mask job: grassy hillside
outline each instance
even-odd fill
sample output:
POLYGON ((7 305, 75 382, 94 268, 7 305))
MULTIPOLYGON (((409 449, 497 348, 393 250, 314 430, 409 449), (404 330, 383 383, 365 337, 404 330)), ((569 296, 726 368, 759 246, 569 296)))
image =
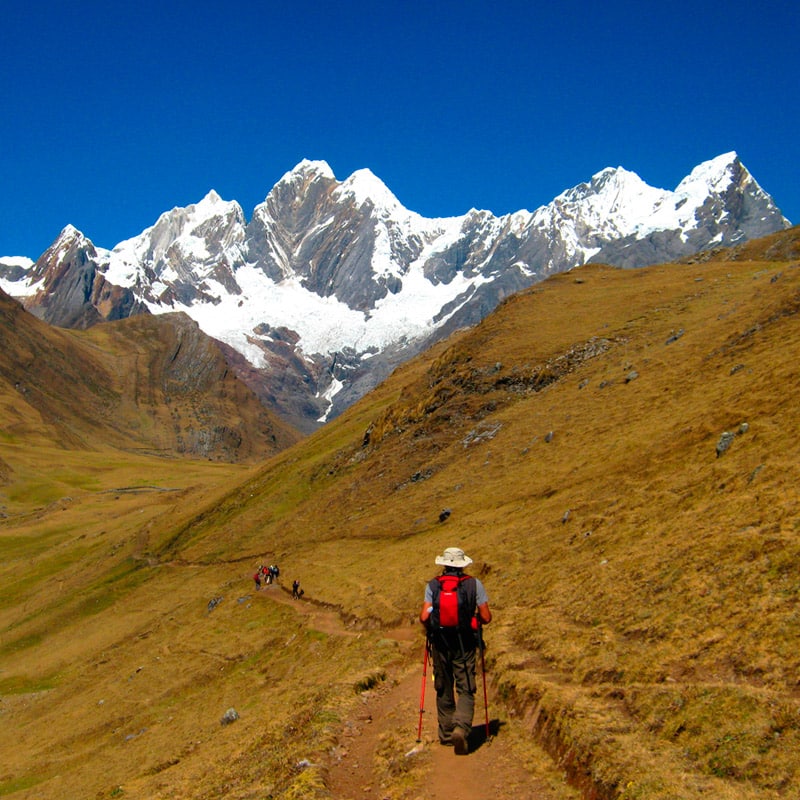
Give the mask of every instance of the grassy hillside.
MULTIPOLYGON (((411 629, 436 553, 453 544, 465 547, 488 589, 496 618, 488 632, 487 668, 508 708, 590 798, 778 798, 798 795, 798 699, 798 462, 800 359, 800 271, 793 230, 707 261, 622 271, 594 265, 558 276, 508 300, 479 327, 460 333, 404 367, 341 418, 257 468, 66 450, 62 458, 69 498, 11 501, 17 467, 0 490, 12 512, 0 524, 0 632, 0 750, 13 755, 1 769, 0 793, 20 797, 326 797, 324 765, 364 687, 374 685, 417 655, 386 632, 411 629), (299 578, 311 603, 337 610, 352 636, 337 635, 268 592, 253 593, 250 574, 261 559, 280 563, 286 583, 299 578), (133 473, 150 476, 136 491, 122 491, 133 473), (242 716, 234 725, 219 725, 229 705, 242 716)), ((389 763, 385 796, 414 797, 408 774, 389 763)), ((26 457, 47 462, 53 457, 39 440, 26 457)))
POLYGON ((298 440, 299 436, 262 407, 253 393, 234 377, 218 347, 186 315, 140 316, 95 327, 88 331, 72 331, 49 326, 28 313, 16 302, 0 291, 0 408, 4 409, 2 431, 5 442, 44 443, 75 450, 105 446, 172 456, 181 455, 236 461, 262 459, 298 440))

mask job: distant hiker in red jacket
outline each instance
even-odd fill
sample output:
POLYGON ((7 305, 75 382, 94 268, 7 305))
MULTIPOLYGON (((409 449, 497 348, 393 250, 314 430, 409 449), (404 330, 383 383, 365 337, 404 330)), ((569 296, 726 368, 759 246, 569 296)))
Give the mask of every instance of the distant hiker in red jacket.
POLYGON ((454 746, 456 755, 464 755, 469 751, 468 738, 471 731, 474 712, 474 697, 477 687, 475 673, 477 648, 479 644, 477 633, 480 624, 488 624, 492 618, 486 591, 480 580, 465 574, 463 570, 473 562, 460 548, 448 548, 434 560, 437 565, 444 567, 443 572, 427 584, 419 619, 426 627, 431 650, 437 700, 438 734, 441 743, 454 746))
POLYGON ((264 567, 260 565, 253 577, 255 583, 255 587, 258 591, 261 587, 261 577, 264 567))

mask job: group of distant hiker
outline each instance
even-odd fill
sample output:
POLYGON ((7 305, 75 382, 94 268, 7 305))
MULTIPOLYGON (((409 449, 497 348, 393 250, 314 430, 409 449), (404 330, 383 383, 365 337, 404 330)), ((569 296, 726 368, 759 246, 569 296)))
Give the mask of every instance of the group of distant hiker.
POLYGON ((279 566, 271 564, 267 566, 262 564, 258 568, 253 577, 257 591, 261 588, 262 582, 266 585, 270 585, 276 581, 280 574, 279 566))
MULTIPOLYGON (((253 577, 256 590, 260 589, 262 585, 270 585, 277 581, 280 574, 280 570, 278 566, 274 564, 266 565, 260 564, 253 577)), ((292 599, 300 599, 304 593, 298 580, 294 580, 292 586, 292 599)))

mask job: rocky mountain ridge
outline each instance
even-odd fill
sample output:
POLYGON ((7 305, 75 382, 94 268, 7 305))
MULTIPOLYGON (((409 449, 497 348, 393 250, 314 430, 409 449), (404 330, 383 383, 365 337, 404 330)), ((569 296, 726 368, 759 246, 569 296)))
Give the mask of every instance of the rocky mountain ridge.
POLYGON ((199 203, 165 212, 152 227, 106 251, 69 225, 34 264, 0 260, 0 287, 23 300, 29 310, 52 324, 75 328, 145 312, 185 311, 204 331, 238 353, 241 378, 290 423, 307 432, 336 415, 380 382, 394 367, 455 330, 478 322, 506 297, 549 276, 593 260, 632 268, 692 255, 707 248, 731 245, 787 227, 789 223, 733 152, 697 166, 673 191, 654 188, 624 168, 606 169, 533 212, 521 211, 500 217, 473 209, 461 217, 427 219, 405 208, 370 170, 359 170, 340 183, 326 162, 305 160, 283 176, 247 221, 240 205, 211 191, 199 203))

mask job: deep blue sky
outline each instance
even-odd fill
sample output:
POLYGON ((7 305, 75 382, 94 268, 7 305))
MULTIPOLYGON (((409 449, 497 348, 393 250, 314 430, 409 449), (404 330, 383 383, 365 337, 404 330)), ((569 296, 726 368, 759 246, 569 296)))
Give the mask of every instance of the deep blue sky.
POLYGON ((211 189, 240 202, 248 219, 277 180, 303 158, 327 160, 340 181, 364 166, 381 178, 405 206, 426 216, 457 216, 476 206, 499 214, 538 207, 606 166, 625 166, 654 186, 671 189, 698 163, 733 149, 790 220, 800 223, 800 2, 789 2, 604 3, 453 0, 346 2, 143 2, 126 4, 90 1, 69 3, 30 1, 6 5, 0 25, 0 82, 3 118, 0 137, 0 255, 40 256, 67 222, 108 248, 153 224, 161 212, 198 201, 211 189))

